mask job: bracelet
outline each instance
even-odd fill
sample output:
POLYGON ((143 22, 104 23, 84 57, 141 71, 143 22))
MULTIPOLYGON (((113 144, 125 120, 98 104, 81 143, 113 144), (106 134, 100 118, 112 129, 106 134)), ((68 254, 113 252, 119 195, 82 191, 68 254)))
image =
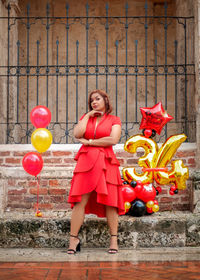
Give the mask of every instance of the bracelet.
POLYGON ((91 145, 93 140, 91 139, 89 139, 89 145, 91 145))

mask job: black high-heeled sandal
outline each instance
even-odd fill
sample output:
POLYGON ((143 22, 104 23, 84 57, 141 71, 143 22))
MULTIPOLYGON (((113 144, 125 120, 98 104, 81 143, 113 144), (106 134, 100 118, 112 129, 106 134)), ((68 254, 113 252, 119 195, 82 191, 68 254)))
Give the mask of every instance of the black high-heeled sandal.
POLYGON ((67 250, 67 253, 70 254, 75 254, 76 252, 80 252, 81 250, 81 246, 80 239, 77 237, 79 236, 70 235, 70 237, 73 237, 79 240, 79 242, 77 245, 75 250, 70 248, 67 250))
MULTIPOLYGON (((110 248, 108 251, 109 254, 114 254, 118 253, 118 249, 110 248)), ((111 237, 116 236, 117 238, 117 235, 111 235, 111 237)))

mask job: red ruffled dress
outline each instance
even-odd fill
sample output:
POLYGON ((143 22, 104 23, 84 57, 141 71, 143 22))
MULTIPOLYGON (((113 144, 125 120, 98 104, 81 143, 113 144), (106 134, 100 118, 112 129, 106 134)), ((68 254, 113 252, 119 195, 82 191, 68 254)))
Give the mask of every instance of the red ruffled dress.
MULTIPOLYGON (((121 215, 125 213, 124 208, 124 203, 122 193, 122 182, 119 170, 119 163, 113 151, 112 146, 103 147, 95 146, 88 146, 82 145, 75 158, 77 162, 71 183, 71 187, 69 195, 68 202, 71 203, 71 208, 73 208, 74 204, 81 201, 81 195, 92 192, 85 209, 85 214, 95 214, 99 217, 106 217, 105 205, 116 207, 118 210, 118 214, 121 215)), ((104 115, 98 124, 95 132, 96 117, 91 117, 88 121, 84 137, 88 139, 100 138, 110 136, 111 130, 113 125, 117 124, 121 125, 120 118, 112 115, 108 115, 104 114, 104 115)))

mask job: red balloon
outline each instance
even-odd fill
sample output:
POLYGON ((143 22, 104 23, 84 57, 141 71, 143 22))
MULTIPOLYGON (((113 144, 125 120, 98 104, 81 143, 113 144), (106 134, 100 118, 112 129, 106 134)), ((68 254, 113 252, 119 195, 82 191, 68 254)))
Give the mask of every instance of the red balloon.
POLYGON ((124 201, 125 202, 131 202, 136 199, 136 196, 134 188, 133 188, 128 185, 124 185, 122 188, 122 193, 124 201))
POLYGON ((30 114, 30 118, 33 125, 37 128, 44 128, 48 126, 51 120, 51 113, 49 109, 47 107, 39 105, 33 108, 30 114))
POLYGON ((43 167, 43 160, 40 154, 36 152, 29 152, 23 157, 22 164, 25 171, 31 175, 36 176, 40 173, 43 167))
POLYGON ((147 202, 151 200, 153 200, 153 202, 156 196, 156 191, 152 184, 144 184, 142 189, 141 191, 137 193, 137 198, 141 200, 146 203, 147 202))
POLYGON ((139 192, 142 191, 143 187, 143 183, 142 185, 141 181, 137 181, 137 184, 135 188, 134 189, 137 194, 139 192))
POLYGON ((144 136, 148 138, 152 135, 152 130, 150 129, 145 129, 144 132, 144 136))
POLYGON ((160 101, 159 103, 150 108, 151 107, 144 107, 140 108, 142 115, 142 119, 140 127, 140 129, 149 129, 154 130, 160 135, 162 129, 164 125, 168 122, 174 118, 166 113, 168 112, 164 111, 164 110, 162 105, 160 101))

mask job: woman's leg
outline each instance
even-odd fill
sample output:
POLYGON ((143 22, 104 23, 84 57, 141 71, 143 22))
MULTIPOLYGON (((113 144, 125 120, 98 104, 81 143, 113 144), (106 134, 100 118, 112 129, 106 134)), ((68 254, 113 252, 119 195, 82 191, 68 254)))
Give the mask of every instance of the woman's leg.
POLYGON ((110 249, 114 249, 118 250, 117 236, 118 230, 118 215, 117 208, 109 206, 106 206, 106 213, 108 225, 110 230, 110 234, 113 235, 117 235, 115 236, 111 236, 110 243, 110 249))
MULTIPOLYGON (((85 215, 85 207, 89 199, 91 193, 86 194, 82 195, 82 200, 74 205, 72 212, 71 221, 70 235, 77 236, 79 232, 80 228, 83 223, 85 215)), ((79 242, 77 238, 70 236, 69 248, 75 250, 78 243, 79 242)))

